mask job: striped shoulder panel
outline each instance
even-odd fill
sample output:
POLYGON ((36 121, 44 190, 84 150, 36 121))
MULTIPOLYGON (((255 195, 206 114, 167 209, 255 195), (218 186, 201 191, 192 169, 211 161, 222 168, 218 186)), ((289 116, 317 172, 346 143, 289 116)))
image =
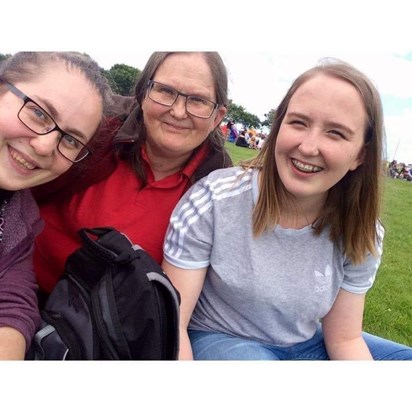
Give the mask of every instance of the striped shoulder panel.
POLYGON ((224 176, 216 177, 216 173, 195 185, 184 203, 174 212, 170 222, 171 227, 167 235, 165 243, 165 252, 177 258, 180 256, 186 233, 194 223, 196 223, 202 215, 212 207, 213 203, 221 200, 239 195, 239 194, 251 189, 252 181, 252 171, 245 171, 240 169, 229 176, 224 176))

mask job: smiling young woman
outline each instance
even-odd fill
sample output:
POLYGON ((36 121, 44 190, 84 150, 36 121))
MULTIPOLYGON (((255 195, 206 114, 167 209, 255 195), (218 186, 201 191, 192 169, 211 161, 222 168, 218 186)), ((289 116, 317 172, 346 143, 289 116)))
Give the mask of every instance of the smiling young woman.
POLYGON ((181 359, 244 360, 412 359, 411 348, 362 332, 362 324, 365 294, 372 287, 382 254, 383 230, 379 220, 379 191, 382 165, 383 117, 379 94, 368 78, 352 66, 338 61, 321 63, 296 79, 277 109, 271 132, 258 156, 238 167, 215 171, 192 187, 174 209, 165 241, 163 268, 181 294, 181 359))
POLYGON ((88 57, 77 53, 27 52, 17 53, 2 63, 0 67, 0 359, 23 359, 40 321, 36 295, 37 287, 33 270, 32 255, 35 236, 39 234, 43 226, 38 209, 29 189, 52 180, 66 172, 74 163, 82 161, 89 153, 87 144, 100 125, 104 106, 109 88, 105 79, 101 76, 99 66, 88 57))

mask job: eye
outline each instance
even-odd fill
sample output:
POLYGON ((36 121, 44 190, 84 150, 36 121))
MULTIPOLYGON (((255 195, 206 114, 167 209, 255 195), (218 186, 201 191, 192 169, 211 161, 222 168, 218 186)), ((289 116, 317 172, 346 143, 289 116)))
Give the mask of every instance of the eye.
POLYGON ((32 122, 33 122, 41 126, 41 127, 49 125, 53 126, 52 125, 53 122, 47 112, 41 108, 41 107, 36 104, 32 102, 27 102, 24 107, 23 110, 24 115, 32 122))
POLYGON ((81 150, 83 146, 78 140, 71 136, 67 134, 64 134, 61 139, 61 143, 65 148, 75 150, 81 150))
POLYGON ((158 86, 156 89, 156 91, 162 94, 167 95, 174 96, 176 92, 174 89, 164 86, 158 86))
POLYGON ((327 132, 328 134, 333 136, 334 137, 343 138, 341 139, 346 139, 346 137, 341 131, 333 129, 334 130, 330 130, 327 132))
POLYGON ((210 104, 212 103, 207 100, 197 96, 189 96, 188 99, 190 102, 191 103, 198 105, 203 105, 207 106, 212 105, 210 104))
POLYGON ((32 109, 33 114, 40 120, 44 121, 48 120, 49 116, 39 107, 38 106, 34 106, 32 109))
POLYGON ((287 123, 294 126, 299 127, 306 127, 306 123, 302 120, 298 119, 291 119, 293 120, 289 120, 287 123))

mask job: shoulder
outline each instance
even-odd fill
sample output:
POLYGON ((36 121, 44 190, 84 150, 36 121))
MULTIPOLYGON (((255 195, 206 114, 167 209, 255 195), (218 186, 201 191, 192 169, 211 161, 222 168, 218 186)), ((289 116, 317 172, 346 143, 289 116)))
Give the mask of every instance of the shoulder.
POLYGON ((218 169, 213 171, 208 175, 206 179, 210 181, 217 181, 226 180, 233 181, 241 179, 251 179, 251 170, 246 170, 239 166, 233 166, 233 167, 218 169))
POLYGON ((201 215, 212 208, 218 203, 222 201, 230 201, 230 199, 239 194, 251 189, 252 185, 252 175, 251 171, 246 171, 242 168, 238 167, 230 167, 232 168, 219 169, 214 171, 194 184, 186 193, 179 202, 175 210, 175 215, 179 210, 185 213, 186 210, 192 210, 196 215, 201 215))
POLYGON ((115 117, 116 118, 125 119, 137 105, 137 102, 135 96, 126 96, 115 94, 111 96, 111 102, 107 106, 105 110, 105 115, 111 118, 115 117))
POLYGON ((38 207, 29 190, 24 190, 15 192, 6 206, 4 218, 5 222, 2 245, 3 253, 6 254, 19 245, 19 247, 24 247, 21 245, 31 244, 35 236, 39 234, 43 228, 43 222, 40 216, 38 207))
POLYGON ((23 220, 26 224, 28 228, 29 232, 31 232, 35 235, 39 234, 43 227, 43 222, 40 216, 39 208, 32 194, 30 188, 19 192, 21 199, 21 208, 22 206, 21 215, 23 220))
POLYGON ((227 193, 249 185, 251 186, 252 178, 252 170, 246 170, 237 166, 223 169, 219 169, 212 172, 206 177, 202 179, 199 183, 198 187, 206 187, 208 191, 216 195, 223 193, 227 193))
POLYGON ((14 193, 9 202, 9 210, 7 214, 11 216, 21 217, 25 221, 31 222, 39 219, 39 210, 37 205, 30 190, 26 189, 14 193))
POLYGON ((215 170, 192 186, 181 199, 175 209, 175 214, 191 212, 199 216, 228 204, 232 204, 235 199, 241 203, 243 195, 252 193, 252 180, 253 174, 251 170, 245 171, 243 168, 237 167, 230 168, 215 170))

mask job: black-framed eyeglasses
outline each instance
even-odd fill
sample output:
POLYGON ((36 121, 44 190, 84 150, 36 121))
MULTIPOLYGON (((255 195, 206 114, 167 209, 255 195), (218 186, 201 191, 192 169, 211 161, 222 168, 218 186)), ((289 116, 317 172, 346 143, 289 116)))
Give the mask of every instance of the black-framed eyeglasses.
POLYGON ((175 103, 179 96, 186 98, 185 105, 186 111, 190 114, 200 118, 207 119, 211 117, 214 111, 219 105, 219 104, 199 96, 185 94, 167 85, 152 80, 148 80, 148 95, 151 100, 159 104, 170 107, 175 103))
POLYGON ((30 130, 38 135, 45 135, 57 130, 61 134, 57 145, 57 149, 62 156, 73 163, 79 162, 92 153, 87 146, 77 139, 64 131, 60 128, 50 114, 31 98, 26 95, 12 84, 3 79, 0 78, 0 81, 4 83, 10 91, 23 100, 23 105, 17 114, 18 119, 30 130))

